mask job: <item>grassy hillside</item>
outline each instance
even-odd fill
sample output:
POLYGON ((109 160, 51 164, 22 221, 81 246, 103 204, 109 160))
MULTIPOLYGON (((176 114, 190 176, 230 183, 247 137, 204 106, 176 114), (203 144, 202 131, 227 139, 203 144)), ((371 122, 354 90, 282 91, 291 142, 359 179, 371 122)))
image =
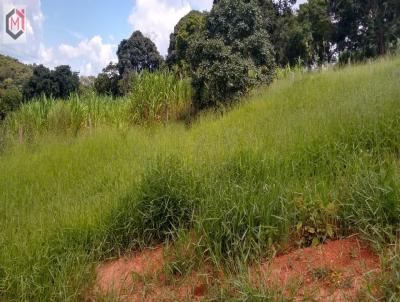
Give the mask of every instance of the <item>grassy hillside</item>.
MULTIPOLYGON (((290 74, 270 87, 257 90, 246 103, 221 117, 205 116, 189 129, 179 123, 165 126, 124 128, 103 125, 74 137, 49 130, 30 143, 8 145, 0 156, 0 301, 81 301, 94 277, 93 264, 102 259, 119 255, 129 249, 134 249, 181 237, 189 232, 195 240, 197 254, 196 261, 209 261, 227 268, 238 268, 239 263, 245 263, 280 250, 290 242, 305 246, 350 233, 357 232, 370 239, 375 247, 382 247, 395 240, 396 230, 400 225, 400 57, 360 66, 309 74, 290 74)), ((388 284, 388 295, 396 292, 388 284)))
POLYGON ((32 68, 24 64, 13 58, 6 56, 0 54, 0 88, 6 88, 9 86, 14 86, 21 90, 24 83, 29 79, 32 74, 32 68))

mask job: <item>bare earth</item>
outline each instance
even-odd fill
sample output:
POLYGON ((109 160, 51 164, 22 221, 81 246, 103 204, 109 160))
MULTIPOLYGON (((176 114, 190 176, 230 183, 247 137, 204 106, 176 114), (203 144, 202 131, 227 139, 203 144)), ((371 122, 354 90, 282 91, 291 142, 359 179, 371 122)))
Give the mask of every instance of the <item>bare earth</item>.
MULTIPOLYGON (((368 247, 355 237, 347 239, 329 242, 321 246, 299 249, 284 255, 276 257, 271 261, 249 268, 250 282, 256 287, 278 289, 288 296, 294 296, 296 301, 352 301, 357 297, 366 277, 379 271, 379 259, 368 247)), ((163 247, 159 246, 128 257, 123 257, 117 260, 102 264, 97 269, 98 278, 93 291, 98 295, 110 295, 122 301, 175 301, 179 300, 194 301, 207 297, 210 286, 224 283, 223 273, 217 273, 208 267, 201 271, 191 273, 184 278, 169 278, 164 271, 165 257, 163 247)))

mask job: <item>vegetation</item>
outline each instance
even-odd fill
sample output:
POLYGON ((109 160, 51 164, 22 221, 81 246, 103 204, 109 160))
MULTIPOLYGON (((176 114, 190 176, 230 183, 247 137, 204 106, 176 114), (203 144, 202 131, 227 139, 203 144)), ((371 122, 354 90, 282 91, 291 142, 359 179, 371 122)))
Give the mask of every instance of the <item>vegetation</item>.
POLYGON ((94 85, 95 91, 100 95, 109 95, 116 96, 120 95, 120 88, 119 84, 120 78, 118 67, 116 64, 110 63, 108 66, 103 69, 102 73, 99 74, 95 80, 94 85))
POLYGON ((221 0, 206 17, 205 33, 199 39, 193 42, 189 51, 192 74, 193 87, 195 92, 194 103, 198 108, 204 108, 234 101, 239 96, 245 93, 252 87, 260 83, 270 83, 273 77, 275 66, 272 47, 269 42, 267 33, 264 29, 260 9, 253 1, 247 3, 240 0, 234 1, 221 0))
POLYGON ((14 87, 3 90, 0 90, 0 121, 4 119, 8 113, 18 109, 22 102, 22 95, 19 90, 15 87, 14 87))
MULTIPOLYGON (((85 130, 78 136, 58 135, 55 127, 48 127, 32 142, 9 142, 0 155, 0 226, 0 299, 11 301, 79 301, 86 299, 94 277, 93 267, 99 261, 119 255, 133 248, 140 248, 180 237, 196 239, 195 254, 187 262, 176 262, 172 268, 182 270, 202 261, 229 270, 279 251, 289 243, 305 246, 354 232, 369 240, 375 247, 384 249, 385 268, 379 279, 379 288, 372 284, 365 289, 368 297, 384 300, 400 298, 397 286, 398 244, 387 250, 387 243, 396 243, 396 231, 400 226, 399 130, 398 73, 400 62, 398 57, 358 66, 304 74, 293 73, 265 88, 255 90, 248 102, 219 118, 212 115, 202 117, 189 129, 173 122, 164 126, 126 128, 108 124, 106 119, 98 119, 99 126, 91 130, 91 136, 85 130)), ((94 112, 113 112, 120 104, 105 100, 94 106, 94 112)), ((236 284, 244 296, 257 297, 256 289, 236 284)), ((19 114, 31 106, 38 106, 34 116, 39 118, 44 100, 23 106, 19 114)), ((52 112, 72 105, 72 101, 51 103, 52 112)), ((140 87, 150 75, 144 73, 140 87)), ((274 293, 266 291, 263 296, 274 297, 274 293)), ((116 113, 116 120, 124 115, 116 113)))
POLYGON ((118 47, 117 55, 118 57, 118 66, 119 72, 121 76, 131 73, 138 73, 146 70, 150 71, 154 71, 158 69, 163 62, 163 60, 157 49, 156 45, 148 38, 143 36, 143 34, 139 31, 135 31, 132 35, 128 40, 123 40, 118 47))
POLYGON ((23 85, 27 82, 32 74, 32 70, 31 67, 21 63, 17 60, 6 56, 0 55, 0 89, 5 89, 9 87, 15 87, 22 90, 23 85))
MULTIPOLYGON (((0 55, 0 297, 0 301, 80 301, 91 299, 96 264, 114 257, 160 244, 177 249, 178 260, 172 258, 164 267, 170 282, 176 274, 183 275, 196 267, 215 267, 233 279, 233 288, 216 288, 214 299, 227 299, 232 289, 249 299, 261 296, 275 301, 285 289, 257 288, 243 281, 242 268, 289 248, 314 246, 355 233, 369 242, 382 257, 381 271, 373 275, 364 287, 365 297, 385 301, 399 300, 400 159, 399 56, 390 55, 398 46, 400 11, 399 1, 310 0, 294 12, 294 0, 216 0, 210 13, 191 12, 176 24, 165 63, 153 42, 138 31, 119 44, 116 63, 111 63, 95 78, 81 78, 66 65, 51 70, 42 65, 30 67, 0 55), (326 63, 360 61, 386 54, 383 58, 358 65, 321 67, 326 63), (240 100, 248 100, 240 106, 229 106, 240 100)), ((327 277, 331 272, 322 267, 312 272, 316 279, 327 277)))
POLYGON ((190 117, 191 109, 192 90, 189 79, 177 79, 172 73, 164 72, 146 72, 134 77, 133 91, 123 98, 115 99, 110 95, 100 97, 93 92, 82 95, 74 94, 65 100, 50 98, 43 96, 23 105, 21 109, 10 114, 3 123, 3 137, 8 140, 35 141, 42 135, 48 132, 53 132, 65 135, 75 135, 86 130, 91 130, 106 125, 121 128, 126 128, 134 124, 165 122, 172 120, 184 120, 190 117))
POLYGON ((178 79, 172 74, 168 72, 157 72, 153 73, 145 72, 134 77, 133 82, 133 88, 129 96, 130 103, 129 108, 130 115, 133 121, 137 123, 157 121, 162 121, 165 123, 170 120, 177 120, 189 117, 192 98, 192 88, 188 79, 178 79))
POLYGON ((22 93, 21 95, 22 88, 32 75, 32 70, 30 66, 25 65, 14 59, 6 56, 0 55, 0 121, 3 120, 8 113, 19 108, 22 102, 22 93))
POLYGON ((335 20, 337 20, 336 29, 334 40, 337 44, 341 59, 345 61, 348 59, 359 60, 385 54, 397 45, 400 32, 400 4, 397 0, 370 1, 346 0, 344 1, 330 0, 330 10, 335 20))
POLYGON ((198 38, 200 34, 204 31, 205 25, 205 14, 197 11, 191 11, 179 21, 170 37, 170 43, 166 60, 168 67, 172 69, 175 68, 186 73, 189 72, 190 61, 188 51, 190 44, 198 38))
POLYGON ((68 97, 72 93, 78 91, 79 87, 79 78, 78 73, 71 72, 70 66, 64 65, 58 66, 52 71, 42 65, 34 66, 33 75, 23 88, 23 92, 24 98, 28 100, 42 95, 49 97, 51 96, 57 98, 64 98, 68 97))

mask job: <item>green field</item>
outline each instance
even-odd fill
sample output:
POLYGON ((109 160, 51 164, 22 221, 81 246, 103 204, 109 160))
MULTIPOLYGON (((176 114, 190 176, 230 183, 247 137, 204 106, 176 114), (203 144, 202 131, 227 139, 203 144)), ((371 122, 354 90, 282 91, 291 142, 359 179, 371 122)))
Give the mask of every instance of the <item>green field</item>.
MULTIPOLYGON (((16 139, 7 139, 0 156, 0 301, 82 301, 95 277, 93 268, 98 261, 119 255, 131 249, 137 249, 180 237, 189 232, 196 234, 197 261, 207 261, 231 269, 269 255, 292 240, 303 246, 353 233, 361 233, 380 253, 395 240, 400 224, 400 57, 383 59, 363 65, 305 73, 291 73, 267 87, 255 90, 247 99, 225 114, 205 114, 189 126, 179 123, 119 127, 118 123, 100 123, 92 129, 61 133, 49 129, 22 143, 18 143, 18 131, 13 130, 16 139)), ((399 297, 394 278, 392 283, 388 282, 383 295, 399 297)))

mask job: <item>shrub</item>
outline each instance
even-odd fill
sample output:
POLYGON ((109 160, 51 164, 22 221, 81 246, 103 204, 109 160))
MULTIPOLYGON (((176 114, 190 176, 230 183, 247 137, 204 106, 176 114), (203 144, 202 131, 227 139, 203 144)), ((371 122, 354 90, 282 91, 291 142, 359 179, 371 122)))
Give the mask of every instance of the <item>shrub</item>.
POLYGON ((171 237, 179 230, 183 228, 187 228, 191 225, 195 208, 194 199, 196 188, 192 174, 186 170, 181 161, 172 157, 167 157, 148 169, 141 182, 137 190, 132 191, 122 198, 119 207, 113 210, 108 220, 109 222, 107 246, 110 251, 114 250, 123 250, 133 246, 142 247, 161 242, 166 239, 171 237))
POLYGON ((10 88, 12 89, 0 90, 0 120, 3 120, 7 114, 8 113, 12 111, 13 111, 19 107, 22 101, 22 95, 18 89, 16 88, 10 88))
POLYGON ((223 0, 215 4, 211 12, 206 16, 206 28, 203 34, 190 45, 189 52, 190 63, 193 74, 193 86, 195 90, 195 104, 200 108, 214 106, 220 103, 229 103, 258 83, 271 83, 275 68, 274 57, 268 34, 263 27, 264 22, 258 5, 255 1, 248 1, 237 0, 233 1, 223 0))
POLYGON ((94 82, 94 87, 96 91, 98 94, 102 94, 116 96, 120 95, 120 91, 118 83, 119 83, 120 77, 118 69, 116 64, 114 64, 110 63, 107 67, 102 70, 102 71, 97 77, 94 82))
POLYGON ((196 107, 201 109, 235 101, 241 95, 246 92, 254 84, 255 79, 250 77, 251 63, 242 58, 238 55, 231 55, 230 48, 224 45, 221 40, 204 40, 195 43, 192 50, 193 55, 198 55, 207 58, 198 65, 195 72, 192 75, 192 83, 194 90, 194 99, 196 107), (219 55, 213 55, 213 50, 219 55))

